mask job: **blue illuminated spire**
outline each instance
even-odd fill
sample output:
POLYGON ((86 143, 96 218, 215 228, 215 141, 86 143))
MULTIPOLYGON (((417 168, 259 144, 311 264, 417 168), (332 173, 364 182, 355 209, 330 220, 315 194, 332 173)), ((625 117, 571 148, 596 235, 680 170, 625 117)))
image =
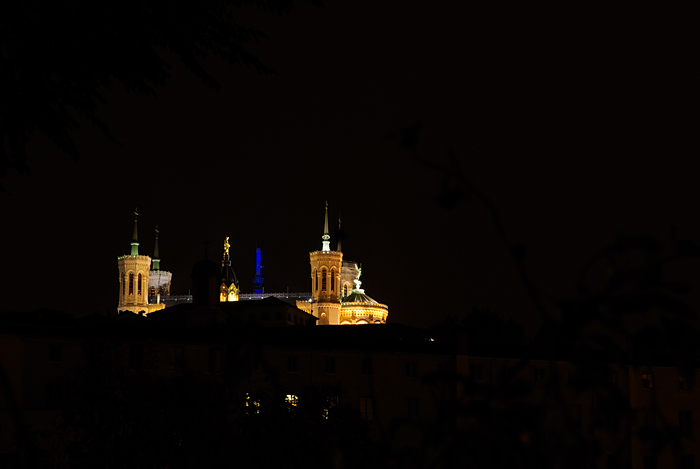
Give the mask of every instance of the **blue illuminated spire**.
POLYGON ((254 279, 254 294, 258 295, 262 295, 264 292, 262 270, 263 266, 261 264, 261 258, 262 250, 256 246, 256 271, 254 279))

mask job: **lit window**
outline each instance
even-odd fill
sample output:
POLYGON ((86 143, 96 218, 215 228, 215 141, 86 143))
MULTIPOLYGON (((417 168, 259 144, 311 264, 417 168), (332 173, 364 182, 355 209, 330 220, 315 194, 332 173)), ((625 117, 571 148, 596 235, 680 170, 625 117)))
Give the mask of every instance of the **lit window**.
POLYGON ((642 374, 642 384, 644 388, 653 388, 653 375, 651 374, 642 374))
POLYGON ((326 292, 327 288, 326 270, 322 269, 321 274, 321 290, 326 292))
POLYGON ((287 396, 286 394, 285 402, 290 406, 296 407, 298 404, 298 398, 296 395, 288 394, 287 396))
POLYGON ((133 273, 130 273, 129 276, 129 295, 133 295, 133 287, 134 277, 133 273))
POLYGON ((323 418, 328 419, 330 415, 332 409, 336 407, 338 403, 338 396, 329 396, 326 400, 326 406, 323 411, 323 418))
POLYGON ((260 400, 252 398, 249 393, 246 393, 245 403, 246 411, 247 415, 255 414, 259 414, 260 410, 260 400))

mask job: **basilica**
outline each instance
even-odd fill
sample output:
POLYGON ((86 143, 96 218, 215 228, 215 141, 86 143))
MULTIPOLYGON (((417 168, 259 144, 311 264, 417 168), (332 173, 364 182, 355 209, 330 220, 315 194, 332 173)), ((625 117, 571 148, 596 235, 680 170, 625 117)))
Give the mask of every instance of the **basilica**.
MULTIPOLYGON (((385 324, 388 316, 388 305, 377 302, 367 295, 361 285, 360 277, 362 272, 361 264, 343 258, 340 239, 335 250, 331 250, 331 240, 328 227, 328 207, 326 203, 321 250, 310 252, 311 294, 286 294, 266 293, 261 289, 262 279, 260 272, 260 249, 257 250, 256 285, 254 293, 241 293, 235 272, 231 266, 229 236, 223 242, 223 256, 220 270, 216 276, 217 285, 211 285, 216 288, 219 304, 256 300, 268 297, 294 299, 296 308, 314 317, 317 325, 342 325, 385 324)), ((193 303, 193 295, 171 296, 172 273, 161 270, 158 248, 158 230, 156 226, 156 238, 153 258, 138 253, 137 210, 135 212, 134 227, 130 254, 118 257, 119 279, 119 296, 118 313, 129 311, 136 314, 147 315, 155 311, 163 310, 175 303, 193 303)), ((193 283, 195 273, 193 268, 193 283)))

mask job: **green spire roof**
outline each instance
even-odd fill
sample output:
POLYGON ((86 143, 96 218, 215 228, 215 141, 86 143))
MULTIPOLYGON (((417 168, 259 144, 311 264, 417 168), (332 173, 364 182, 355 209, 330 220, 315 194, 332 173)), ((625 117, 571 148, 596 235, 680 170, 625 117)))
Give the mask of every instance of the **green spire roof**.
POLYGON ((160 266, 159 263, 160 261, 159 256, 158 235, 159 234, 158 225, 156 225, 155 231, 156 235, 155 236, 155 240, 154 257, 152 261, 152 270, 160 270, 160 266))
POLYGON ((137 230, 137 219, 138 215, 137 211, 137 207, 134 212, 135 217, 134 222, 134 227, 132 240, 131 245, 131 255, 138 255, 138 246, 139 246, 137 230))

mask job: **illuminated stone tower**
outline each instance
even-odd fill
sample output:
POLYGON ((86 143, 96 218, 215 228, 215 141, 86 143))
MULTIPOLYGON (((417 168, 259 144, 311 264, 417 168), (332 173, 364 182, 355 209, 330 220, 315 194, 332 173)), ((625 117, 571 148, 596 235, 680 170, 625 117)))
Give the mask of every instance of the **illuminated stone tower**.
POLYGON ((226 237, 224 243, 224 254, 222 264, 220 290, 220 302, 231 302, 238 301, 240 292, 239 287, 239 283, 235 274, 232 268, 229 253, 230 244, 229 243, 229 237, 226 237))
POLYGON ((158 241, 159 230, 156 224, 155 233, 155 242, 154 255, 149 276, 149 290, 148 294, 150 303, 160 303, 161 297, 170 296, 170 292, 172 277, 172 273, 167 271, 160 270, 159 248, 158 241))
POLYGON ((342 252, 330 250, 330 239, 328 227, 328 212, 326 203, 324 230, 322 250, 311 252, 310 255, 312 290, 311 313, 318 318, 318 325, 339 324, 340 300, 340 275, 342 264, 342 252))
POLYGON ((138 254, 137 211, 135 211, 134 227, 130 255, 125 255, 118 258, 119 278, 119 297, 118 312, 128 311, 147 314, 153 311, 165 308, 163 304, 156 304, 152 305, 148 303, 148 293, 149 277, 151 258, 148 256, 138 254))

